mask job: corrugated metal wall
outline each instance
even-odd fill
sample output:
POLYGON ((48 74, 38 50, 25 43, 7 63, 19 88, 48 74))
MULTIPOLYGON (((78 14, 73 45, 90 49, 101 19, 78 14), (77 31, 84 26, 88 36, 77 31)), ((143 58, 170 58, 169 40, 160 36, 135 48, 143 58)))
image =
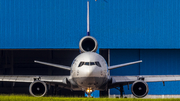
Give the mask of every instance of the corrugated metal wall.
MULTIPOLYGON (((110 74, 113 75, 180 75, 180 50, 178 49, 145 49, 137 50, 133 49, 131 50, 126 49, 122 50, 112 50, 110 51, 111 57, 110 56, 111 65, 114 65, 128 62, 135 61, 140 59, 144 61, 142 63, 129 66, 116 69, 110 71, 110 74)), ((179 81, 177 82, 165 82, 165 86, 164 87, 162 82, 154 83, 148 83, 149 87, 149 94, 180 94, 180 89, 179 87, 180 83, 179 81)), ((115 89, 111 89, 110 94, 119 94, 119 91, 115 89)), ((127 86, 124 87, 125 91, 125 94, 131 94, 131 90, 128 90, 127 86)))
POLYGON ((73 0, 0 0, 0 48, 55 48, 78 48, 78 43, 80 38, 84 35, 86 35, 86 1, 82 0, 75 1, 73 0))
MULTIPOLYGON (((137 48, 135 49, 144 48, 180 48, 179 40, 180 26, 179 24, 180 22, 179 18, 180 2, 179 0, 112 0, 99 0, 95 2, 95 0, 90 0, 90 25, 91 35, 98 39, 100 49, 101 48, 137 48)), ((78 43, 81 37, 86 35, 86 0, 0 0, 0 49, 33 48, 57 48, 61 49, 68 48, 78 48, 78 43)))

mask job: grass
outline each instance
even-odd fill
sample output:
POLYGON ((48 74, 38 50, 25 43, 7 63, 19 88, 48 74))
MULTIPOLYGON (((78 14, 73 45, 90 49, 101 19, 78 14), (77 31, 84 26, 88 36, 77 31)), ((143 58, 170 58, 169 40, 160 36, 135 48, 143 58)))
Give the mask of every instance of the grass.
POLYGON ((56 97, 51 96, 47 97, 35 97, 28 95, 0 95, 0 101, 176 101, 180 100, 180 99, 171 99, 173 98, 169 99, 147 99, 131 98, 91 98, 79 97, 81 98, 75 97, 60 97, 56 96, 56 97))

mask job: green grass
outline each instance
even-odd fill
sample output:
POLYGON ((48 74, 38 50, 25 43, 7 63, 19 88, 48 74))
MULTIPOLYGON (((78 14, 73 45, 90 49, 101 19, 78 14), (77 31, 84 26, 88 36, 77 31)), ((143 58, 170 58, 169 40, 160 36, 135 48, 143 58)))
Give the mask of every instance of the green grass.
POLYGON ((91 98, 79 97, 81 98, 75 97, 56 97, 58 96, 54 97, 53 96, 45 97, 35 97, 28 95, 0 95, 0 101, 176 101, 180 100, 180 99, 147 99, 131 98, 91 98))

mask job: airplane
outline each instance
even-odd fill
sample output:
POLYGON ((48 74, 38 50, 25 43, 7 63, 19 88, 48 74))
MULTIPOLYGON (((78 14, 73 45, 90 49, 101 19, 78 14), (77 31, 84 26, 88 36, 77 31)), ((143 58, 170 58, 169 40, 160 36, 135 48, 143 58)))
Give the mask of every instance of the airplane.
POLYGON ((132 84, 131 89, 132 94, 136 97, 140 98, 144 97, 148 94, 149 88, 147 82, 156 82, 175 81, 180 81, 180 75, 147 75, 125 76, 111 76, 109 73, 110 70, 126 66, 135 64, 143 62, 142 61, 142 60, 121 64, 116 65, 112 66, 108 66, 105 60, 100 54, 96 53, 98 46, 97 40, 94 37, 90 36, 89 25, 89 0, 87 3, 87 36, 83 37, 80 41, 79 44, 79 48, 81 53, 73 60, 71 67, 52 63, 44 62, 36 60, 33 62, 41 64, 55 67, 63 69, 70 71, 70 75, 64 76, 54 76, 32 75, 0 75, 0 81, 7 82, 27 82, 31 83, 29 87, 29 91, 31 95, 36 97, 40 97, 44 96, 47 92, 48 90, 47 85, 58 85, 58 87, 68 89, 75 91, 79 91, 80 90, 85 92, 88 96, 89 97, 91 97, 91 93, 95 90, 106 91, 111 88, 121 87, 119 89, 121 97, 123 97, 123 87, 124 85, 128 85, 128 89, 130 84, 132 84))

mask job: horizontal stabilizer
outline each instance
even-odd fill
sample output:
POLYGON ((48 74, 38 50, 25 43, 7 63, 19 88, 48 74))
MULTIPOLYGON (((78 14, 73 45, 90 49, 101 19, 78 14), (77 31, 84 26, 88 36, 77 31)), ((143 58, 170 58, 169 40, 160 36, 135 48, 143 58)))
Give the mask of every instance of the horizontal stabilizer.
POLYGON ((109 70, 117 68, 126 66, 138 63, 141 63, 143 61, 141 60, 133 62, 132 62, 121 64, 108 67, 109 70))
POLYGON ((71 70, 71 68, 67 66, 60 65, 51 63, 43 62, 35 60, 34 62, 41 64, 55 67, 68 70, 71 70))

